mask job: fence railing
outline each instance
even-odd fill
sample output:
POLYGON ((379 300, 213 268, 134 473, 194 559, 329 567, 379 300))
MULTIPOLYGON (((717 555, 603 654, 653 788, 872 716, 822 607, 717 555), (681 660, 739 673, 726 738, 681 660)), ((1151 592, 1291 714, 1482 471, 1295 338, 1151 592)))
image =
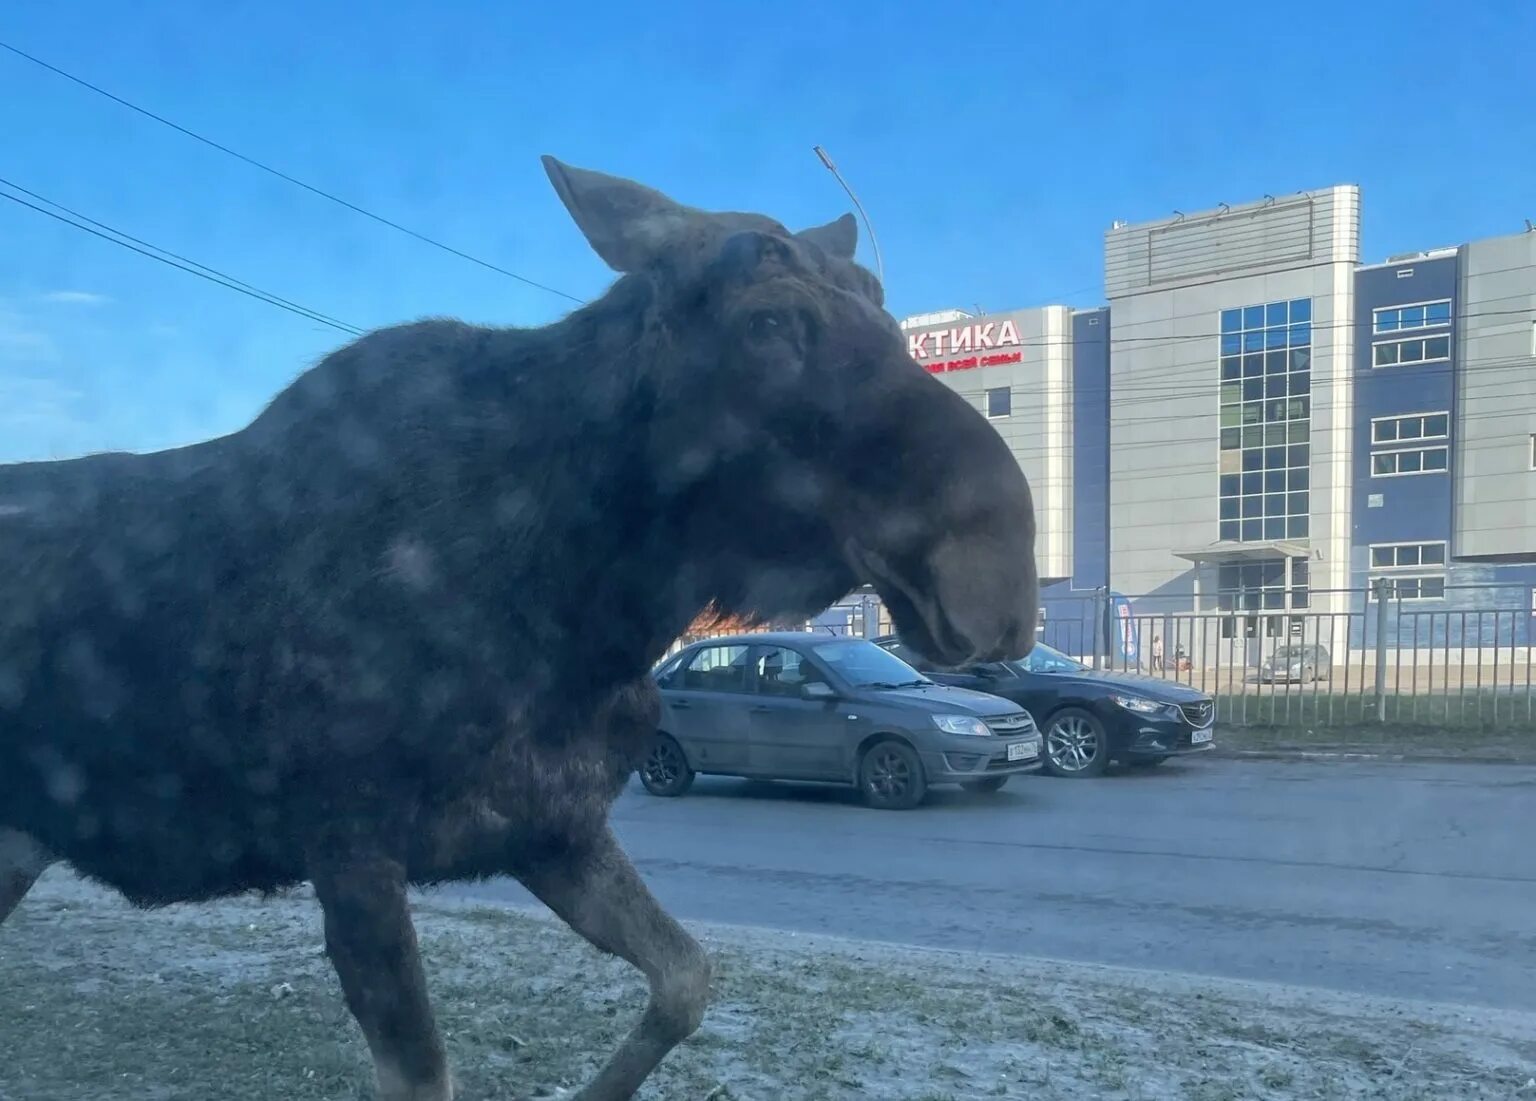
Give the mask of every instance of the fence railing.
MULTIPOLYGON (((1467 586, 1466 603, 1494 606, 1445 606, 1458 602, 1448 587, 1446 602, 1416 602, 1354 590, 1332 603, 1348 610, 1273 609, 1151 610, 1176 601, 1157 595, 1119 597, 1117 602, 1101 591, 1048 601, 1039 641, 1091 667, 1148 676, 1187 686, 1214 698, 1218 723, 1249 726, 1443 725, 1536 731, 1536 638, 1528 590, 1517 587, 1467 586)), ((895 631, 887 609, 865 598, 838 606, 794 629, 874 638, 895 631)))

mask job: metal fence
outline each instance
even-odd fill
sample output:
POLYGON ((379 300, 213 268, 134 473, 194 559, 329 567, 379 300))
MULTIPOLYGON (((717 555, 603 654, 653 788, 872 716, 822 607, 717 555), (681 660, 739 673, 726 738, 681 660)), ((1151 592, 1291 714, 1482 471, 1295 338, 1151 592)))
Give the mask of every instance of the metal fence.
MULTIPOLYGON (((1536 640, 1529 587, 1519 586, 1448 586, 1441 601, 1412 601, 1393 595, 1388 585, 1378 591, 1311 592, 1311 600, 1338 610, 1243 607, 1191 612, 1189 596, 1111 594, 1102 590, 1045 599, 1040 641, 1092 667, 1143 675, 1191 686, 1215 699, 1218 723, 1251 726, 1354 726, 1363 725, 1466 726, 1536 733, 1536 640)), ((763 627, 875 638, 894 631, 887 608, 862 594, 807 622, 763 627)))

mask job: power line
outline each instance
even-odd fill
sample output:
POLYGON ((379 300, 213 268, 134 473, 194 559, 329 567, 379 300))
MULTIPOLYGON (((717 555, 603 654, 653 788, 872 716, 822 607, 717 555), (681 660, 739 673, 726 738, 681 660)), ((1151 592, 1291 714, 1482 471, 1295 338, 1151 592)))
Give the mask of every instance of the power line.
POLYGON ((42 196, 0 178, 0 183, 68 213, 71 217, 1 190, 0 197, 44 215, 62 223, 174 268, 350 335, 361 336, 366 330, 268 292, 220 271, 166 250, 72 211, 42 196))
POLYGON ((0 40, 0 48, 177 132, 311 193, 422 242, 486 269, 557 296, 579 303, 582 299, 475 256, 369 210, 205 136, 5 42, 0 40))

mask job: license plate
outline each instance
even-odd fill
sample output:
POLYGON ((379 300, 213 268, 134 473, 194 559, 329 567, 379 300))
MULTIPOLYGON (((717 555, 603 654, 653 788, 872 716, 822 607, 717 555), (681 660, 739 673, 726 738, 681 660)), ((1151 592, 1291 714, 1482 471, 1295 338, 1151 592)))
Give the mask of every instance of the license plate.
POLYGON ((1033 742, 1017 742, 1007 746, 1007 760, 1011 762, 1028 759, 1037 755, 1038 752, 1033 742))
POLYGON ((1192 732, 1191 739, 1192 745, 1198 745, 1210 742, 1212 739, 1212 730, 1208 728, 1201 730, 1196 730, 1192 732))

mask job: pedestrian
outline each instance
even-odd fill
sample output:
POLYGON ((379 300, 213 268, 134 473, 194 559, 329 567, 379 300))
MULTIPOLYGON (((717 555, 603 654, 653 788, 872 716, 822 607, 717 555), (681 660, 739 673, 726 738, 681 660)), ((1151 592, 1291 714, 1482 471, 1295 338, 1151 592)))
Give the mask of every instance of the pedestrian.
POLYGON ((1163 644, 1160 635, 1154 635, 1151 647, 1151 669, 1158 672, 1164 671, 1163 652, 1163 644))

